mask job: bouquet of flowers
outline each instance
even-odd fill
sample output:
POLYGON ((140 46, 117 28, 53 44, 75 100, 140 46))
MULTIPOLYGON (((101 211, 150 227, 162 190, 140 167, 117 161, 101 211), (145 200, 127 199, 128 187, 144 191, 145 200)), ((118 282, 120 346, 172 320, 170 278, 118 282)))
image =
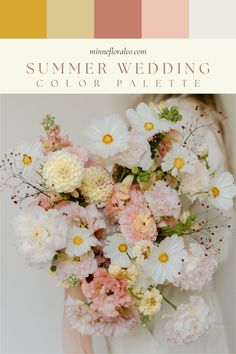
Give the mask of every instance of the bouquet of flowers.
POLYGON ((4 154, 1 161, 1 188, 11 188, 13 202, 21 207, 14 221, 16 244, 31 266, 38 268, 47 267, 64 287, 81 287, 83 297, 79 299, 67 298, 66 311, 71 326, 84 335, 102 334, 107 336, 121 335, 140 324, 147 325, 165 302, 172 307, 173 312, 165 326, 167 339, 173 343, 186 344, 196 340, 205 333, 214 322, 215 313, 200 296, 191 296, 188 304, 174 305, 175 300, 165 297, 166 286, 187 290, 201 289, 210 280, 217 266, 223 230, 230 227, 228 217, 223 213, 233 206, 233 198, 236 194, 233 176, 228 172, 216 172, 209 163, 209 148, 199 143, 201 132, 209 125, 213 126, 216 122, 207 120, 198 107, 194 107, 192 117, 187 117, 175 106, 169 107, 163 102, 158 105, 141 103, 135 109, 129 109, 124 120, 116 115, 96 119, 83 130, 81 145, 72 144, 67 135, 62 137, 60 127, 50 115, 41 121, 45 132, 38 143, 21 145, 4 154), (196 204, 198 213, 193 211, 196 204))

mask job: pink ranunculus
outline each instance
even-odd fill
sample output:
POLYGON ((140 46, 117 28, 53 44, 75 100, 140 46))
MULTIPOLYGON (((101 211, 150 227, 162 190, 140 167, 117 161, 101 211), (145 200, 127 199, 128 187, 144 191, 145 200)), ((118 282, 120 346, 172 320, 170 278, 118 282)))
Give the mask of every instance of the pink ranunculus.
POLYGON ((218 265, 218 255, 217 250, 213 248, 208 249, 203 245, 195 242, 190 244, 187 257, 186 256, 184 260, 183 265, 181 272, 177 277, 176 281, 174 285, 186 290, 195 290, 200 289, 212 279, 212 276, 218 265))
POLYGON ((151 214, 151 212, 146 206, 140 207, 136 205, 130 205, 125 208, 121 214, 119 219, 120 227, 122 233, 130 242, 134 242, 142 240, 155 240, 157 235, 157 230, 156 223, 154 219, 151 214))
POLYGON ((81 256, 79 261, 74 261, 71 259, 63 261, 58 261, 56 265, 57 269, 56 273, 59 280, 59 281, 63 283, 65 281, 71 276, 75 276, 80 280, 81 280, 87 277, 91 274, 93 274, 96 270, 98 265, 94 255, 92 251, 89 253, 81 256))
POLYGON ((60 208, 59 211, 68 219, 70 223, 77 227, 87 227, 91 230, 92 234, 98 230, 103 229, 107 226, 106 225, 101 212, 97 209, 95 205, 91 204, 85 207, 83 207, 75 203, 70 203, 60 208))
POLYGON ((127 283, 126 279, 118 279, 108 273, 106 269, 98 268, 93 276, 93 280, 88 282, 87 280, 82 280, 82 291, 86 298, 92 301, 91 307, 95 310, 99 312, 101 316, 110 317, 115 317, 119 315, 118 309, 122 307, 127 308, 131 306, 133 302, 132 298, 126 290, 127 283))
POLYGON ((161 217, 173 216, 176 220, 178 218, 181 210, 181 204, 180 199, 176 190, 167 185, 165 181, 157 181, 151 190, 149 190, 144 193, 144 197, 153 215, 158 222, 161 217))
POLYGON ((167 323, 165 327, 165 332, 168 340, 173 344, 179 344, 183 345, 188 344, 197 340, 203 335, 205 334, 215 321, 215 312, 213 312, 200 296, 191 296, 189 304, 184 304, 180 305, 171 317, 172 317, 167 323))

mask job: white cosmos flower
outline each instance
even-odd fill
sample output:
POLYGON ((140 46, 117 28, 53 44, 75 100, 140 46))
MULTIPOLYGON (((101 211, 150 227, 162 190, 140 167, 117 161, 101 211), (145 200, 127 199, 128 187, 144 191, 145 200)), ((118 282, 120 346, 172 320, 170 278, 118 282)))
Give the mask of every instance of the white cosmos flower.
POLYGON ((66 253, 71 257, 76 256, 80 256, 84 254, 90 250, 92 246, 95 246, 100 244, 98 240, 93 236, 92 235, 90 230, 86 228, 71 228, 70 232, 69 233, 69 239, 68 244, 66 249, 66 253))
POLYGON ((125 150, 128 148, 129 134, 128 129, 126 125, 122 119, 117 115, 112 115, 103 118, 99 118, 95 120, 84 129, 84 132, 86 147, 91 153, 98 155, 104 158, 107 158, 125 150))
POLYGON ((182 264, 183 260, 187 254, 184 246, 183 238, 176 235, 172 235, 171 237, 167 237, 157 246, 155 246, 150 257, 143 264, 143 268, 147 275, 151 277, 156 285, 163 284, 167 279, 170 283, 174 282, 178 274, 182 268, 182 264))
POLYGON ((130 109, 126 111, 126 115, 131 125, 132 129, 140 133, 147 138, 149 138, 160 132, 166 132, 170 130, 171 129, 171 125, 169 121, 158 118, 152 110, 148 105, 144 103, 141 103, 137 106, 136 111, 134 109, 130 109))
POLYGON ((121 234, 117 233, 107 237, 106 242, 104 249, 104 252, 105 256, 111 259, 111 263, 123 267, 127 268, 130 264, 130 260, 128 254, 132 253, 131 252, 131 248, 125 237, 121 234))
POLYGON ((33 177, 37 170, 39 170, 40 164, 43 160, 43 155, 40 143, 24 143, 15 148, 14 149, 14 153, 17 154, 16 159, 16 163, 17 167, 21 172, 22 170, 22 176, 26 178, 33 177))
POLYGON ((219 174, 218 174, 213 177, 210 183, 210 200, 213 205, 217 208, 221 209, 222 210, 226 210, 230 209, 233 205, 233 197, 236 196, 236 187, 234 184, 234 179, 233 175, 228 172, 224 172, 219 174))
POLYGON ((193 173, 195 169, 194 170, 194 165, 198 160, 197 161, 197 156, 193 153, 179 144, 173 144, 172 149, 164 156, 163 161, 161 165, 163 171, 167 171, 171 170, 171 174, 174 176, 177 176, 178 172, 182 172, 193 173))

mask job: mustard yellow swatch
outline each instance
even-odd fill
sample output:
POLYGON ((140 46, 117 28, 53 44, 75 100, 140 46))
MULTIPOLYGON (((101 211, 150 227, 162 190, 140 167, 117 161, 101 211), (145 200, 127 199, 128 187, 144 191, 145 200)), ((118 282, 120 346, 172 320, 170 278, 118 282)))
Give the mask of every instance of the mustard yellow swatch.
POLYGON ((47 38, 94 38, 94 0, 47 0, 47 38))
POLYGON ((0 0, 0 38, 46 38, 46 27, 47 23, 46 18, 46 0, 0 0))

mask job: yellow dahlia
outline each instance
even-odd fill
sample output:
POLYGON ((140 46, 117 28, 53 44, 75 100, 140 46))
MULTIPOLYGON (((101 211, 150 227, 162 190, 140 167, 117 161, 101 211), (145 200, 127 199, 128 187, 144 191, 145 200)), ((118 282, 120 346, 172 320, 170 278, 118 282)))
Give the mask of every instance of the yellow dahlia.
POLYGON ((81 185, 80 190, 86 201, 86 202, 90 204, 101 205, 107 200, 112 190, 112 178, 110 174, 104 169, 100 167, 92 167, 94 166, 84 169, 84 177, 81 185))
POLYGON ((47 160, 43 168, 43 177, 47 186, 52 189, 59 193, 70 193, 80 186, 83 176, 84 168, 81 162, 76 155, 70 153, 65 151, 58 151, 51 154, 47 160))

